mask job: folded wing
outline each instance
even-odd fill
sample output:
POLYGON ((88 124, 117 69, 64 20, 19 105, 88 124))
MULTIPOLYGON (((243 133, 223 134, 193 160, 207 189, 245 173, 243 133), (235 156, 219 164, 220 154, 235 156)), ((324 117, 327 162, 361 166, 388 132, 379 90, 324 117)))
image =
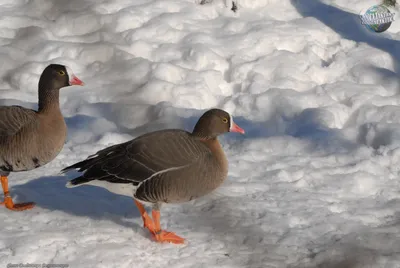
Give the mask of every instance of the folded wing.
POLYGON ((29 124, 34 124, 36 121, 36 113, 35 111, 18 106, 4 106, 0 108, 0 140, 4 139, 10 136, 17 134, 21 129, 29 124))
POLYGON ((185 167, 197 162, 206 157, 211 157, 211 152, 206 146, 192 138, 188 132, 177 130, 169 130, 150 133, 128 142, 112 146, 102 150, 85 160, 63 169, 63 173, 73 168, 85 173, 78 179, 82 183, 90 181, 94 179, 117 183, 132 183, 136 185, 153 176, 173 170, 185 167))

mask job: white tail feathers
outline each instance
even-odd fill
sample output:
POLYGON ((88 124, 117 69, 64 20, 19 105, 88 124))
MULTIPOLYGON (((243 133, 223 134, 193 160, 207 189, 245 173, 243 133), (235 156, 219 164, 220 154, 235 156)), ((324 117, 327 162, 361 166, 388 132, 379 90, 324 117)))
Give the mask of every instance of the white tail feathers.
POLYGON ((68 188, 73 188, 78 186, 80 185, 75 185, 71 183, 71 181, 67 182, 65 186, 68 188))

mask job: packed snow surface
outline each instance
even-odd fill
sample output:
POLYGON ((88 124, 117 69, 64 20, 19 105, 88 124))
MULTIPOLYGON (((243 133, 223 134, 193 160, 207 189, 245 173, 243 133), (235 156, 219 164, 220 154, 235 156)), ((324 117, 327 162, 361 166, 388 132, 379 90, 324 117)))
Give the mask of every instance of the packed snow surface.
POLYGON ((54 161, 33 171, 13 174, 9 177, 12 196, 16 202, 33 201, 38 204, 33 210, 13 213, 0 206, 0 268, 12 264, 67 264, 71 267, 109 267, 240 268, 312 268, 317 267, 340 268, 400 268, 400 19, 395 9, 396 19, 386 33, 371 33, 360 24, 359 11, 379 2, 371 0, 241 0, 236 14, 220 0, 203 5, 193 0, 1 0, 0 5, 0 105, 20 105, 36 109, 37 105, 37 83, 42 70, 50 63, 66 64, 87 85, 62 89, 60 102, 68 127, 68 139, 63 150, 54 161), (231 113, 236 123, 246 130, 246 135, 230 133, 220 138, 230 164, 229 176, 221 188, 209 196, 181 205, 165 205, 161 211, 161 226, 187 239, 185 245, 159 244, 152 241, 131 198, 115 195, 101 188, 87 186, 71 189, 65 188, 66 182, 77 174, 59 175, 60 169, 81 160, 105 147, 131 139, 149 131, 165 128, 182 128, 191 130, 200 114, 212 107, 222 108, 231 113))

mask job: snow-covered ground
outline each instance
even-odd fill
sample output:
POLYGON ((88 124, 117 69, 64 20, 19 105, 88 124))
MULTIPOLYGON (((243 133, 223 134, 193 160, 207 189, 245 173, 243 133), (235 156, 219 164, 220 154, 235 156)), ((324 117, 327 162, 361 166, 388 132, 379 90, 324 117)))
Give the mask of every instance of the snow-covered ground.
POLYGON ((61 154, 50 164, 30 172, 15 173, 10 176, 11 193, 16 202, 33 201, 38 205, 30 211, 12 212, 0 207, 0 268, 10 263, 40 263, 67 264, 71 267, 99 267, 250 268, 280 267, 297 268, 399 268, 400 263, 400 18, 396 11, 396 20, 386 33, 376 34, 367 31, 360 23, 358 15, 361 10, 379 2, 371 0, 240 0, 238 13, 231 12, 221 0, 201 6, 190 0, 0 0, 0 105, 16 104, 36 108, 38 79, 44 67, 51 63, 66 64, 86 83, 86 87, 70 87, 62 90, 60 103, 69 129, 68 139, 61 154), (165 206, 161 212, 161 225, 187 239, 186 245, 159 244, 151 241, 131 198, 115 195, 96 187, 65 188, 65 184, 74 174, 61 176, 59 170, 107 146, 125 141, 151 130, 180 127, 191 130, 200 114, 213 106, 232 112, 236 122, 247 131, 246 135, 228 134, 221 139, 230 163, 229 177, 223 187, 211 195, 187 204, 165 206))

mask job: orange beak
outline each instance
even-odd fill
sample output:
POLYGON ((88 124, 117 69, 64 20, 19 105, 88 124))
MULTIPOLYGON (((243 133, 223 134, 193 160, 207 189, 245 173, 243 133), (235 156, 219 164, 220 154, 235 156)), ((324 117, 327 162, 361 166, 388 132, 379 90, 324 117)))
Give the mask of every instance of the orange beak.
POLYGON ((231 120, 231 123, 230 132, 237 132, 242 134, 246 134, 245 133, 244 129, 243 129, 237 125, 237 124, 232 121, 234 120, 231 120))
POLYGON ((69 83, 71 85, 78 85, 83 86, 84 84, 84 82, 79 79, 79 78, 74 75, 72 75, 70 80, 69 83))

